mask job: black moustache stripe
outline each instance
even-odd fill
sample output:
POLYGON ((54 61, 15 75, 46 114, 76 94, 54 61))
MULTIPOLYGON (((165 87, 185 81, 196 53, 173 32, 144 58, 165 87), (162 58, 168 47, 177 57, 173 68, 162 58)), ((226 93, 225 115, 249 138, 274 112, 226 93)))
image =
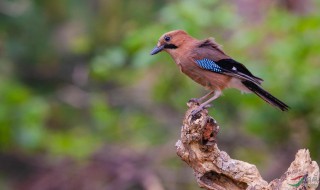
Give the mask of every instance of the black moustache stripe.
POLYGON ((165 44, 164 47, 166 49, 177 49, 178 47, 176 45, 172 44, 165 44))

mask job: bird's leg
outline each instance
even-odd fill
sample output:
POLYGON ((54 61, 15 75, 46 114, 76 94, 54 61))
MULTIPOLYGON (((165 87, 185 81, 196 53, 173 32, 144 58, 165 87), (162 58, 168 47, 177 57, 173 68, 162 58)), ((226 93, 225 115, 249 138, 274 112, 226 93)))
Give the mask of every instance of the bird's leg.
MULTIPOLYGON (((214 96, 213 96, 209 99, 203 103, 197 108, 190 113, 193 115, 194 115, 201 111, 201 110, 207 106, 208 106, 209 103, 216 99, 221 95, 221 91, 219 90, 215 91, 211 91, 215 93, 214 96)), ((208 95, 209 97, 210 92, 208 95)))
POLYGON ((214 89, 213 91, 211 91, 202 97, 200 98, 193 98, 189 101, 193 101, 200 104, 211 95, 215 93, 214 89))
POLYGON ((198 101, 201 103, 210 96, 216 92, 214 90, 212 91, 200 98, 198 98, 198 101))

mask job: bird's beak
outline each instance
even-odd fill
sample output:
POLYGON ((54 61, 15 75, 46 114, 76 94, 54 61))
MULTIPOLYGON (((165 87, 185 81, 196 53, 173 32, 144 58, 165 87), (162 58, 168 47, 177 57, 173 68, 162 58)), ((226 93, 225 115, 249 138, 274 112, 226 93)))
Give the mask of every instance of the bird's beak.
POLYGON ((160 52, 164 49, 164 45, 158 46, 160 47, 156 46, 150 53, 150 55, 154 55, 160 52))

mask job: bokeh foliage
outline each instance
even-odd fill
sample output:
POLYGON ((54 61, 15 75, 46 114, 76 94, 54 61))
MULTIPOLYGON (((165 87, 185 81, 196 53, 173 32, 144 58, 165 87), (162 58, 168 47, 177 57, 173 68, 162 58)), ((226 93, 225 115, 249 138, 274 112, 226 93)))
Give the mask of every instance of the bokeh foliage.
MULTIPOLYGON (((309 148, 314 159, 320 161, 320 150, 318 140, 320 136, 320 109, 319 104, 320 70, 320 12, 311 10, 305 13, 295 13, 276 4, 268 5, 257 17, 240 14, 241 5, 227 1, 192 0, 163 2, 155 1, 104 1, 100 0, 88 1, 61 0, 51 1, 33 1, 4 1, 0 16, 0 154, 7 155, 18 152, 21 156, 34 157, 45 155, 48 162, 67 157, 80 161, 85 161, 105 144, 144 153, 171 145, 170 159, 165 158, 158 167, 166 167, 174 172, 183 170, 183 166, 174 159, 174 142, 179 136, 179 123, 186 108, 185 104, 190 98, 202 96, 206 91, 181 74, 169 56, 164 54, 149 56, 150 51, 156 43, 160 35, 170 30, 183 29, 197 38, 215 37, 227 53, 246 65, 254 73, 265 80, 263 87, 290 105, 291 110, 286 114, 272 108, 253 95, 244 95, 234 90, 227 90, 221 98, 214 102, 210 112, 218 121, 222 127, 220 135, 222 146, 237 158, 254 162, 268 175, 279 175, 278 171, 273 172, 266 170, 279 153, 287 151, 292 156, 298 148, 309 148)), ((0 176, 7 180, 0 180, 0 186, 10 188, 11 177, 0 171, 0 176)), ((182 187, 187 184, 196 184, 189 178, 183 182, 170 182, 182 187)), ((288 156, 283 163, 287 165, 292 157, 288 156)), ((319 2, 312 2, 314 7, 319 6, 319 2)), ((163 186, 170 189, 171 185, 163 186)), ((163 184, 167 184, 163 177, 163 184)))

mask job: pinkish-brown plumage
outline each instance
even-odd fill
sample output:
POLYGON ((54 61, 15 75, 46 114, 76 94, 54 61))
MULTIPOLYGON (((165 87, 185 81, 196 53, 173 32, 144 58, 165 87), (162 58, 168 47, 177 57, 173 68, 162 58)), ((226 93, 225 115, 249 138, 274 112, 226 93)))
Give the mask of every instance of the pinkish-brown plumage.
POLYGON ((242 64, 234 60, 223 52, 219 44, 218 44, 212 39, 198 40, 190 36, 184 30, 176 30, 163 34, 160 38, 157 45, 151 53, 151 55, 157 54, 158 52, 163 51, 167 52, 174 60, 182 72, 188 76, 193 80, 212 92, 200 99, 200 101, 206 99, 209 95, 214 94, 210 99, 201 104, 199 108, 196 112, 200 111, 202 108, 221 95, 222 90, 226 88, 235 88, 245 92, 253 92, 270 104, 284 111, 288 109, 289 107, 266 91, 262 89, 261 85, 262 79, 255 76, 242 64))

